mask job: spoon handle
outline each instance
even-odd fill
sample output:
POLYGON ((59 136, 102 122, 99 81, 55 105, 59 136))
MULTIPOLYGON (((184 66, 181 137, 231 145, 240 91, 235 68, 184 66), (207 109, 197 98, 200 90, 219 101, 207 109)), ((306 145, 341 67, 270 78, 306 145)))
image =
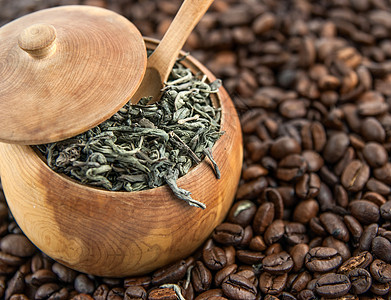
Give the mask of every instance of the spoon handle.
MULTIPOLYGON (((208 9, 211 4, 212 4, 213 0, 184 0, 178 12, 169 28, 163 37, 163 38, 156 49, 151 56, 150 59, 158 59, 165 68, 158 68, 162 70, 161 75, 163 75, 163 69, 165 69, 165 73, 171 71, 171 69, 176 60, 179 53, 191 32, 208 9)), ((168 79, 162 77, 163 80, 168 79)))

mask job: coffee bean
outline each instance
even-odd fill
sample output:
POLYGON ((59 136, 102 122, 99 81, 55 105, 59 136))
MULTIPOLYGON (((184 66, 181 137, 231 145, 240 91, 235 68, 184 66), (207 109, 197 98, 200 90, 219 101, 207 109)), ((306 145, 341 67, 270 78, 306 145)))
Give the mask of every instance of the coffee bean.
POLYGON ((391 194, 391 187, 380 181, 372 177, 367 181, 366 186, 366 188, 370 191, 386 196, 390 194, 391 194))
POLYGON ((200 293, 205 291, 208 290, 212 282, 212 275, 211 273, 205 266, 201 261, 196 261, 195 265, 191 272, 192 276, 192 281, 194 289, 197 293, 200 293))
POLYGON ((314 300, 318 299, 315 294, 314 291, 313 291, 309 289, 305 289, 301 291, 298 295, 298 299, 301 300, 314 300))
POLYGON ((362 294, 369 290, 372 284, 372 279, 371 274, 365 269, 361 268, 357 268, 350 271, 349 271, 347 275, 351 283, 351 291, 355 294, 362 294))
POLYGON ((270 202, 266 202, 259 206, 254 217, 253 222, 253 226, 252 224, 255 233, 260 234, 264 233, 267 227, 273 222, 275 213, 274 206, 274 204, 270 202))
POLYGON ((30 268, 32 272, 35 272, 42 268, 44 268, 44 260, 42 256, 42 253, 38 252, 32 257, 31 262, 30 268))
POLYGON ((267 247, 265 242, 261 236, 254 236, 251 240, 249 245, 249 249, 255 251, 262 251, 266 249, 267 247))
POLYGON ((13 295, 8 299, 13 300, 29 300, 29 299, 26 295, 22 294, 15 294, 13 295))
POLYGON ((272 13, 265 12, 259 16, 254 20, 253 27, 252 27, 255 33, 259 35, 259 34, 263 34, 271 30, 275 25, 277 21, 276 16, 272 13))
POLYGON ((275 243, 268 246, 268 247, 265 251, 264 253, 267 255, 275 254, 277 253, 281 253, 283 250, 282 245, 279 243, 275 243))
POLYGON ((387 201, 386 203, 380 206, 380 211, 381 217, 387 220, 391 220, 391 201, 387 201))
POLYGON ((241 241, 238 246, 239 247, 247 247, 249 244, 254 234, 253 231, 252 227, 249 225, 244 228, 244 230, 243 237, 241 241))
POLYGON ((203 261, 208 268, 212 270, 219 270, 225 267, 227 260, 225 253, 223 249, 213 244, 212 240, 210 240, 210 244, 206 243, 205 245, 202 253, 203 261))
POLYGON ((264 234, 264 238, 266 243, 269 245, 270 245, 278 241, 282 238, 285 233, 285 225, 283 221, 281 220, 274 220, 266 230, 264 234))
POLYGON ((380 123, 376 118, 372 117, 367 117, 369 118, 365 118, 362 124, 361 129, 361 133, 364 138, 368 141, 372 141, 380 143, 384 142, 385 138, 385 133, 384 129, 380 123))
POLYGON ((235 250, 234 246, 226 246, 222 249, 224 249, 226 255, 227 261, 227 265, 230 265, 235 263, 236 253, 236 248, 235 250))
POLYGON ((308 243, 309 239, 307 234, 305 225, 301 223, 295 222, 286 222, 285 225, 285 231, 284 238, 287 243, 293 245, 303 243, 308 243))
POLYGON ((384 196, 380 195, 379 193, 373 192, 368 192, 363 195, 363 199, 366 200, 373 202, 375 204, 380 207, 386 203, 387 201, 384 196))
POLYGON ((379 220, 380 216, 380 214, 379 207, 373 203, 369 201, 365 200, 354 200, 356 201, 352 201, 349 205, 349 208, 352 215, 354 217, 360 222, 364 224, 368 224, 375 223, 379 220))
POLYGON ((0 251, 0 262, 7 265, 16 266, 21 266, 24 261, 24 259, 20 257, 5 253, 5 252, 0 251))
POLYGON ((274 204, 274 219, 282 219, 283 217, 284 209, 284 205, 282 197, 277 189, 271 188, 266 188, 263 192, 261 197, 261 201, 270 202, 274 204))
POLYGON ((23 294, 14 294, 8 299, 13 300, 29 300, 28 296, 27 296, 23 294))
POLYGON ((216 227, 212 235, 212 236, 215 241, 224 245, 238 245, 242 241, 244 234, 244 230, 240 225, 231 223, 222 223, 216 227))
POLYGON ((292 274, 288 277, 287 282, 287 286, 290 290, 292 294, 296 295, 297 294, 301 291, 305 289, 308 283, 312 278, 312 277, 309 272, 305 271, 306 272, 301 272, 298 274, 292 274))
MULTIPOLYGON (((334 172, 337 176, 340 176, 349 164, 355 159, 356 155, 356 153, 353 147, 348 147, 346 151, 343 155, 341 159, 335 164, 333 168, 334 172)), ((351 135, 349 136, 351 144, 354 146, 353 139, 352 141, 353 136, 351 135)))
POLYGON ((380 236, 376 236, 372 241, 372 254, 379 259, 385 261, 386 263, 390 263, 391 261, 391 242, 385 238, 380 236))
POLYGON ((373 238, 374 239, 378 232, 378 224, 374 223, 372 224, 367 226, 364 230, 359 242, 359 247, 357 248, 361 251, 369 251, 371 247, 372 243, 373 238))
POLYGON ((57 262, 52 265, 52 269, 53 273, 55 273, 60 280, 67 283, 71 283, 76 278, 77 274, 77 272, 57 262))
POLYGON ((181 260, 161 268, 155 271, 152 275, 151 281, 152 285, 159 285, 173 281, 175 282, 181 280, 185 275, 187 268, 185 260, 181 260))
POLYGON ((320 186, 321 182, 319 177, 315 173, 312 173, 308 174, 304 174, 296 183, 295 187, 296 195, 301 198, 304 199, 308 199, 316 197, 319 193, 320 186))
POLYGON ((326 272, 330 271, 339 267, 342 262, 342 258, 338 252, 335 249, 327 247, 317 247, 310 249, 305 258, 305 265, 310 271, 317 272, 326 272))
POLYGON ((261 263, 265 256, 262 252, 257 251, 243 250, 237 250, 236 255, 239 261, 245 264, 247 264, 252 265, 261 263))
POLYGON ((303 117, 307 114, 307 110, 308 102, 303 99, 288 99, 284 101, 283 101, 279 107, 279 111, 282 116, 289 119, 294 119, 303 117))
POLYGON ((359 241, 363 232, 363 229, 361 225, 358 221, 357 219, 350 215, 345 215, 343 219, 345 224, 349 231, 351 238, 352 244, 353 242, 354 247, 356 247, 359 245, 359 241))
POLYGON ((386 295, 389 291, 390 290, 390 286, 389 283, 380 283, 376 281, 373 281, 371 286, 370 291, 376 295, 383 296, 381 295, 386 295))
POLYGON ((40 269, 32 274, 31 280, 31 284, 38 286, 39 286, 45 283, 53 282, 57 281, 57 277, 56 277, 55 273, 50 270, 46 269, 40 269))
POLYGON ((263 269, 271 274, 280 275, 288 272, 293 268, 294 264, 294 263, 291 256, 286 252, 279 252, 281 253, 272 254, 267 256, 262 260, 263 268, 263 269))
POLYGON ((314 150, 317 152, 321 152, 324 148, 327 142, 326 133, 324 128, 322 124, 318 122, 314 121, 316 122, 308 123, 309 124, 303 126, 301 130, 303 149, 310 150, 314 150))
POLYGON ((320 207, 320 210, 325 211, 330 209, 335 206, 336 202, 331 190, 330 189, 325 183, 321 183, 319 193, 317 197, 318 202, 320 207))
POLYGON ((374 279, 381 283, 386 283, 391 282, 391 265, 381 260, 377 259, 376 259, 371 263, 370 268, 370 272, 373 278, 374 279))
POLYGON ((151 285, 151 280, 152 280, 151 276, 147 275, 145 276, 136 277, 126 278, 124 280, 124 288, 127 288, 131 286, 141 286, 146 289, 151 285))
POLYGON ((8 286, 6 290, 5 291, 5 299, 9 299, 12 295, 12 294, 16 294, 21 293, 23 292, 25 288, 24 275, 20 272, 16 272, 12 278, 8 281, 8 286))
POLYGON ((48 283, 41 285, 38 289, 35 294, 35 299, 46 299, 50 297, 53 294, 61 289, 61 288, 58 284, 54 283, 48 283))
MULTIPOLYGON (((281 299, 284 300, 293 300, 297 299, 293 294, 286 292, 283 291, 280 296, 281 299)), ((276 298, 278 299, 277 296, 276 298)))
MULTIPOLYGON (((249 166, 243 170, 242 174, 242 178, 245 180, 252 180, 258 178, 262 176, 266 176, 268 174, 268 170, 260 165, 256 164, 249 166)), ((233 222, 230 220, 229 220, 229 221, 233 222)))
POLYGON ((343 219, 337 216, 338 215, 331 213, 327 212, 320 215, 319 219, 323 226, 330 235, 345 242, 349 242, 349 233, 347 228, 342 220, 343 219))
POLYGON ((23 274, 25 275, 31 273, 31 266, 30 261, 28 261, 26 262, 19 267, 19 271, 23 274))
POLYGON ((274 295, 278 295, 284 288, 286 284, 287 278, 287 273, 284 273, 280 275, 274 275, 267 272, 263 272, 260 276, 259 283, 259 287, 262 293, 267 294, 274 295))
POLYGON ((308 223, 311 219, 317 215, 319 210, 319 205, 317 201, 313 199, 307 199, 309 200, 304 200, 299 203, 295 208, 293 214, 293 220, 304 224, 308 223))
POLYGON ((256 299, 257 291, 256 287, 247 279, 245 277, 235 274, 231 274, 223 281, 222 286, 223 293, 231 299, 256 299))
POLYGON ((261 177, 246 183, 240 186, 237 191, 236 196, 237 199, 252 199, 257 197, 267 186, 267 182, 265 178, 261 177))
POLYGON ((345 208, 347 207, 349 202, 349 198, 348 194, 346 190, 342 185, 338 184, 339 185, 336 185, 334 189, 334 193, 336 198, 336 201, 338 205, 345 208))
POLYGON ((94 283, 87 275, 83 274, 79 274, 75 279, 74 284, 75 290, 79 292, 79 293, 83 293, 88 294, 93 293, 93 292, 95 288, 94 283))
POLYGON ((174 300, 178 299, 176 292, 171 288, 155 288, 150 291, 148 295, 148 300, 159 300, 163 299, 168 300, 174 300))
POLYGON ((231 264, 231 265, 226 266, 215 274, 214 281, 215 286, 217 286, 219 287, 225 278, 231 274, 235 273, 237 271, 237 267, 239 267, 235 264, 231 264))
POLYGON ((352 160, 343 172, 341 176, 341 182, 343 186, 347 189, 347 191, 353 192, 357 192, 361 190, 367 182, 369 178, 370 172, 368 165, 359 160, 352 160))
POLYGON ((209 290, 204 292, 197 296, 196 300, 202 300, 215 299, 213 298, 218 299, 220 296, 221 298, 224 294, 222 289, 209 289, 209 290))
POLYGON ((383 182, 388 185, 391 184, 391 163, 389 162, 388 162, 382 166, 382 167, 374 169, 373 172, 375 178, 383 182))
POLYGON ((342 261, 346 261, 347 259, 351 257, 351 253, 348 244, 331 236, 327 236, 323 241, 321 246, 326 247, 334 248, 340 254, 342 258, 342 261))
POLYGON ((378 235, 385 238, 389 241, 390 241, 391 237, 391 231, 389 230, 384 229, 386 228, 381 227, 380 229, 379 227, 378 234, 378 235))
POLYGON ((7 235, 1 239, 0 243, 0 247, 2 251, 8 254, 9 254, 20 257, 27 257, 33 255, 36 250, 35 246, 23 235, 21 234, 9 234, 7 235))
POLYGON ((298 244, 294 246, 293 246, 290 252, 294 265, 293 267, 293 271, 296 272, 300 270, 304 265, 304 263, 305 257, 309 250, 309 246, 306 244, 298 244))
POLYGON ((381 144, 374 142, 368 142, 364 147, 363 151, 363 155, 368 164, 373 168, 379 168, 386 164, 388 160, 388 154, 386 150, 381 144))
POLYGON ((255 213, 256 213, 257 209, 256 205, 251 201, 247 200, 242 200, 235 203, 230 210, 227 219, 230 223, 233 223, 241 225, 243 227, 245 227, 250 224, 250 223, 253 218, 255 213))
MULTIPOLYGON (((69 296, 69 293, 67 288, 63 287, 58 291, 52 294, 48 299, 49 300, 67 300, 69 296)), ((93 300, 99 300, 97 299, 93 298, 95 299, 93 300)))
POLYGON ((343 155, 348 147, 350 142, 348 137, 345 133, 341 132, 340 132, 333 134, 327 141, 327 142, 323 151, 323 157, 326 161, 330 163, 334 163, 338 161, 343 155))
POLYGON ((286 208, 291 207, 295 205, 296 205, 296 198, 294 188, 290 186, 281 186, 276 188, 281 196, 284 204, 285 209, 286 208))
POLYGON ((124 299, 125 293, 125 292, 124 288, 120 287, 113 287, 109 292, 107 298, 109 300, 119 300, 124 299))
POLYGON ((123 279, 119 278, 103 277, 102 279, 102 283, 106 284, 111 287, 118 286, 118 285, 122 285, 123 283, 123 279))
MULTIPOLYGON (((95 290, 93 294, 93 298, 96 300, 104 300, 106 299, 109 292, 110 291, 108 286, 105 284, 100 284, 95 290)), ((136 290, 137 291, 139 287, 137 286, 135 286, 136 290)), ((132 289, 134 287, 132 286, 128 288, 132 289)), ((140 288, 142 288, 141 286, 140 288)))
POLYGON ((356 105, 348 104, 346 104, 342 106, 342 109, 344 113, 347 123, 352 131, 358 133, 356 132, 360 132, 362 120, 360 118, 358 114, 358 109, 356 105))
POLYGON ((324 161, 321 155, 317 152, 310 150, 306 150, 302 152, 302 156, 303 156, 307 164, 309 173, 310 172, 315 172, 319 171, 324 164, 324 161))
POLYGON ((258 273, 254 268, 247 265, 241 265, 243 266, 239 266, 237 272, 234 274, 239 275, 247 279, 255 286, 259 285, 258 284, 258 273))
POLYGON ((276 177, 281 180, 284 181, 289 181, 300 178, 302 176, 303 176, 307 169, 307 164, 303 157, 297 154, 292 154, 285 157, 279 162, 278 167, 276 173, 276 177))
MULTIPOLYGON (((80 294, 71 295, 71 300, 93 300, 93 299, 90 295, 82 293, 78 293, 80 294)), ((119 300, 117 299, 116 299, 108 298, 108 300, 119 300)))
POLYGON ((301 148, 299 143, 294 139, 286 136, 284 136, 275 140, 270 149, 270 152, 273 157, 279 160, 291 154, 298 154, 301 152, 301 148))
POLYGON ((351 287, 351 284, 349 280, 348 276, 342 274, 328 273, 318 278, 316 282, 315 289, 316 293, 324 297, 329 298, 336 297, 340 297, 347 294, 351 287))
POLYGON ((311 218, 311 219, 309 223, 309 226, 312 232, 319 236, 319 237, 326 236, 328 235, 326 231, 320 221, 319 218, 315 217, 311 218))

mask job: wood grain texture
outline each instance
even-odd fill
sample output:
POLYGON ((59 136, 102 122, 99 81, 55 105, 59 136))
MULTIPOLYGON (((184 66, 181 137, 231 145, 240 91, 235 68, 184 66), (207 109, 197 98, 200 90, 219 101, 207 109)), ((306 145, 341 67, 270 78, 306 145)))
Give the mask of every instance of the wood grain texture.
POLYGON ((122 107, 131 97, 141 82, 146 68, 146 53, 143 38, 135 26, 122 16, 106 9, 89 6, 62 6, 43 10, 27 15, 0 28, 0 141, 30 145, 58 141, 81 133, 97 125, 107 119, 122 107), (50 42, 52 26, 56 33, 53 49, 50 42), (41 34, 34 34, 37 30, 34 25, 43 25, 46 30, 41 28, 41 34))
MULTIPOLYGON (((226 91, 222 87, 218 95, 222 109, 222 119, 221 128, 225 133, 214 146, 213 153, 221 171, 221 179, 216 179, 209 161, 206 159, 178 181, 179 186, 192 192, 192 197, 205 203, 207 208, 203 210, 189 206, 184 202, 175 198, 166 186, 139 192, 111 192, 85 186, 53 172, 29 146, 0 143, 0 172, 5 195, 12 214, 22 230, 35 245, 55 260, 80 271, 101 276, 110 276, 119 277, 143 274, 191 254, 206 240, 213 230, 225 217, 232 203, 240 176, 242 163, 242 138, 239 120, 232 102, 226 91)), ((195 72, 200 70, 213 80, 214 76, 192 57, 188 57, 183 63, 195 72)), ((149 48, 156 44, 148 40, 149 48)))
POLYGON ((146 71, 143 79, 138 89, 132 98, 132 103, 135 104, 143 97, 152 97, 151 104, 161 99, 161 90, 165 81, 166 82, 178 55, 188 37, 194 28, 213 2, 213 0, 184 0, 179 10, 170 26, 157 47, 153 53, 148 57, 146 71))

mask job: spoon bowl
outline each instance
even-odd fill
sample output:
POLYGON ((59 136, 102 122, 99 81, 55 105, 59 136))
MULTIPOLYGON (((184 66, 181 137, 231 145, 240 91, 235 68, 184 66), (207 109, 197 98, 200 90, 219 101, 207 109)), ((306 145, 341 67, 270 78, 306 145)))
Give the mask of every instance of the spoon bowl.
POLYGON ((179 53, 191 32, 213 2, 213 0, 184 0, 179 10, 167 31, 157 47, 147 60, 147 65, 145 73, 141 83, 131 100, 134 105, 143 97, 151 97, 150 103, 153 103, 159 100, 161 96, 161 90, 166 80, 167 80, 177 58, 179 53))

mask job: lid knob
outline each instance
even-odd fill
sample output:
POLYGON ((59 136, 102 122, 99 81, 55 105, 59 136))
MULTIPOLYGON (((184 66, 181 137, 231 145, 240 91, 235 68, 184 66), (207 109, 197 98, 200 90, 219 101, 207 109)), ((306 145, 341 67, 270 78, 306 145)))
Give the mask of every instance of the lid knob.
POLYGON ((54 53, 56 49, 55 38, 56 40, 56 32, 55 28, 51 25, 47 24, 34 24, 23 30, 20 34, 18 38, 18 44, 21 49, 25 51, 33 57, 38 59, 46 57, 54 53))

